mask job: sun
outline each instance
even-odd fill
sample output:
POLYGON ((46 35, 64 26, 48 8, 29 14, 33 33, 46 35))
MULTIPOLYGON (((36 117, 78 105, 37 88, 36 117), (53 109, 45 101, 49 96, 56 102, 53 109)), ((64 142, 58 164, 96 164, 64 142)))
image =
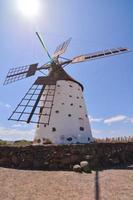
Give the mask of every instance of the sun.
POLYGON ((28 17, 36 17, 38 15, 39 11, 39 4, 38 0, 18 0, 18 6, 23 15, 27 16, 28 17))

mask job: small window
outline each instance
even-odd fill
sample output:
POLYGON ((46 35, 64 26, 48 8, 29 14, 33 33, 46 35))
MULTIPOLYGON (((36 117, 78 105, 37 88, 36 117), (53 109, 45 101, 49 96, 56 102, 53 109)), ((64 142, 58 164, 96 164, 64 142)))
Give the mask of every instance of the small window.
POLYGON ((76 98, 79 99, 78 95, 76 98))
POLYGON ((69 87, 72 87, 72 85, 69 85, 69 87))
POLYGON ((52 131, 55 132, 56 130, 55 126, 54 128, 53 126, 52 131))
POLYGON ((70 142, 71 140, 72 142, 72 137, 70 137, 66 139, 70 142))
POLYGON ((40 107, 40 113, 42 113, 42 112, 44 108, 45 107, 40 107))
POLYGON ((60 87, 60 85, 57 85, 57 87, 60 87))
POLYGON ((80 108, 83 108, 81 107, 83 106, 79 105, 80 108))
POLYGON ((46 124, 44 124, 44 127, 46 127, 46 124))
POLYGON ((72 106, 73 106, 73 103, 69 104, 72 106))
POLYGON ((86 115, 85 115, 87 119, 88 117, 87 113, 86 115))
POLYGON ((68 117, 71 117, 71 114, 68 114, 68 117))
POLYGON ((88 136, 88 141, 90 141, 90 138, 88 136))
POLYGON ((59 113, 59 111, 57 110, 54 112, 59 113))
POLYGON ((72 95, 69 95, 69 97, 72 97, 72 95))
POLYGON ((80 131, 84 131, 84 127, 80 127, 80 131))
POLYGON ((63 105, 64 105, 64 103, 60 103, 63 105))
POLYGON ((82 120, 84 119, 80 117, 77 119, 82 120))

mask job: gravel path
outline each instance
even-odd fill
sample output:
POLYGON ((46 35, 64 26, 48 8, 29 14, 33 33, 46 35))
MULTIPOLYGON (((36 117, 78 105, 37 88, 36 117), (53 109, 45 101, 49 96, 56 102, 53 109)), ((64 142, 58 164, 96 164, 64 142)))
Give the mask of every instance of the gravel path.
POLYGON ((84 174, 86 173, 81 174, 73 172, 66 172, 62 171, 58 172, 52 171, 53 172, 45 171, 31 171, 0 168, 0 200, 133 200, 133 170, 106 170, 97 172, 93 172, 90 174, 84 174))

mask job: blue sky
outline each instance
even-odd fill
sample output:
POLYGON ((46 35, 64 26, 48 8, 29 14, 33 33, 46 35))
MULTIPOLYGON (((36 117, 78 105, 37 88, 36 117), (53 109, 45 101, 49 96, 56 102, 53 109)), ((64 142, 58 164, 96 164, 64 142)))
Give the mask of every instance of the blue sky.
MULTIPOLYGON (((35 34, 36 29, 34 24, 36 24, 44 38, 51 55, 58 44, 72 36, 72 40, 67 51, 64 56, 70 58, 78 55, 120 46, 127 47, 132 50, 133 48, 133 1, 129 0, 113 0, 109 1, 105 0, 71 0, 66 1, 58 0, 39 0, 41 6, 39 16, 34 20, 30 20, 23 15, 19 10, 17 4, 18 0, 0 0, 0 23, 1 27, 0 48, 0 66, 1 70, 0 83, 0 138, 11 140, 26 138, 24 139, 32 139, 36 128, 32 125, 26 125, 9 121, 8 118, 25 93, 32 84, 36 77, 34 77, 11 84, 7 86, 2 85, 5 77, 8 71, 11 67, 17 67, 38 62, 40 65, 48 61, 48 58, 45 54, 35 34)), ((133 136, 133 52, 124 54, 73 65, 66 66, 66 71, 77 80, 81 82, 84 86, 84 94, 91 123, 92 130, 94 137, 102 137, 133 136)))

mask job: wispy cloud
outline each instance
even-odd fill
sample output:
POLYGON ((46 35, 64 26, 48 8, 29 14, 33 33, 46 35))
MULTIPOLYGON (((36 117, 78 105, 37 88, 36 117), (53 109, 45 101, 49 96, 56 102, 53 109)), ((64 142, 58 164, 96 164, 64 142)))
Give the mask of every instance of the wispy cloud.
POLYGON ((21 139, 32 140, 33 138, 35 133, 35 129, 27 130, 20 130, 16 128, 8 128, 0 126, 0 139, 7 140, 23 140, 21 139))
POLYGON ((133 118, 127 118, 127 122, 133 123, 133 118))
POLYGON ((11 106, 12 105, 2 102, 0 102, 0 106, 3 107, 8 108, 8 110, 11 106))
POLYGON ((118 115, 111 117, 104 120, 104 123, 110 125, 113 123, 125 121, 127 118, 127 116, 123 115, 118 115))
POLYGON ((11 126, 13 127, 11 128, 15 128, 22 127, 22 125, 20 124, 15 124, 11 126))
POLYGON ((91 116, 89 116, 90 123, 91 122, 99 122, 103 121, 103 118, 95 118, 91 116))
POLYGON ((97 135, 102 133, 102 130, 94 129, 92 129, 92 135, 97 135))
POLYGON ((92 133, 93 137, 98 138, 103 138, 110 137, 108 138, 113 137, 122 137, 127 136, 125 137, 132 136, 133 136, 133 132, 131 131, 127 131, 119 129, 120 130, 108 130, 96 129, 92 129, 92 133))
POLYGON ((108 125, 112 125, 114 123, 124 122, 125 123, 133 123, 133 117, 129 117, 125 115, 120 114, 106 118, 101 118, 103 117, 98 118, 90 116, 89 117, 90 122, 93 123, 100 123, 101 122, 108 125))
POLYGON ((12 106, 9 104, 5 104, 6 109, 7 108, 10 108, 12 106))
POLYGON ((27 124, 25 123, 17 123, 15 124, 14 125, 13 123, 12 128, 26 128, 27 126, 27 124))

